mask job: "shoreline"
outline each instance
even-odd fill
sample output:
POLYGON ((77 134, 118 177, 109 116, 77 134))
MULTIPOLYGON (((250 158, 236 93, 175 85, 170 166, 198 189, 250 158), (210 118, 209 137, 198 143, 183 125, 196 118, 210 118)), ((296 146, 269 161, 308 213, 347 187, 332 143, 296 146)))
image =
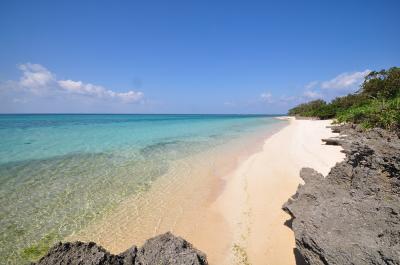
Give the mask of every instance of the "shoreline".
MULTIPOLYGON (((49 265, 54 258, 61 258, 69 262, 76 260, 76 253, 85 260, 89 261, 95 259, 94 252, 116 261, 111 264, 122 264, 116 260, 124 260, 123 264, 134 264, 136 260, 149 260, 143 264, 153 264, 155 259, 162 263, 177 259, 181 260, 178 264, 194 264, 198 265, 215 264, 344 264, 350 261, 355 264, 377 264, 397 261, 400 248, 397 239, 400 223, 398 222, 399 200, 398 177, 399 137, 394 133, 377 128, 366 131, 356 125, 351 124, 336 126, 331 130, 341 134, 337 137, 317 142, 319 136, 326 135, 330 121, 307 122, 290 119, 290 125, 265 140, 262 150, 250 156, 227 178, 227 184, 218 198, 212 205, 222 215, 229 225, 230 233, 234 232, 229 248, 225 248, 225 257, 218 259, 200 246, 194 243, 195 238, 188 237, 191 243, 170 233, 165 233, 149 239, 139 248, 134 245, 119 254, 111 254, 94 243, 60 243, 54 246, 37 265, 49 265), (305 181, 299 181, 296 193, 280 205, 281 195, 288 191, 288 182, 296 182, 289 174, 294 169, 283 167, 278 162, 285 159, 296 163, 295 167, 306 160, 308 164, 301 167, 301 171, 297 175, 305 181), (277 146, 281 152, 279 157, 268 151, 275 150, 277 146), (287 148, 282 143, 282 138, 286 138, 285 144, 290 144, 291 148, 287 148), (321 150, 332 155, 321 155, 321 150), (269 164, 267 171, 265 164, 269 164)), ((219 240, 224 238, 208 238, 209 245, 219 240)))
POLYGON ((171 166, 172 171, 156 180, 148 191, 123 201, 116 209, 102 219, 93 223, 86 228, 67 237, 62 241, 93 241, 106 248, 112 253, 119 253, 130 247, 133 243, 142 245, 149 238, 169 231, 178 236, 185 238, 197 248, 205 252, 210 264, 221 264, 227 253, 231 252, 232 233, 227 222, 214 203, 224 190, 226 186, 227 177, 252 155, 261 151, 265 139, 285 128, 289 123, 278 123, 272 127, 225 144, 210 153, 202 153, 194 156, 189 159, 178 160, 176 165, 171 166))
POLYGON ((227 179, 226 187, 215 203, 217 207, 227 221, 233 234, 232 246, 234 250, 230 257, 219 264, 265 264, 265 260, 270 264, 296 264, 294 253, 295 243, 293 232, 285 224, 291 216, 281 210, 282 205, 296 192, 297 186, 303 182, 299 176, 300 169, 304 167, 312 167, 326 175, 334 165, 344 159, 340 146, 329 146, 322 143, 321 139, 335 136, 328 127, 332 121, 298 120, 288 117, 282 119, 289 119, 289 125, 285 127, 265 140, 261 151, 254 154, 241 164, 227 179))
MULTIPOLYGON (((68 237, 64 240, 95 241, 115 254, 126 249, 134 243, 141 244, 152 236, 169 231, 188 240, 197 248, 206 253, 209 264, 265 264, 266 260, 272 264, 296 264, 293 252, 295 245, 293 232, 285 224, 291 217, 280 208, 296 191, 297 187, 302 181, 299 176, 300 168, 305 167, 312 167, 326 175, 334 164, 344 158, 340 146, 329 146, 322 143, 321 139, 335 136, 328 127, 331 121, 299 120, 289 117, 276 117, 288 121, 288 123, 263 135, 256 146, 243 145, 245 149, 241 155, 236 153, 227 164, 216 163, 214 172, 205 172, 201 164, 202 158, 198 161, 203 172, 187 168, 186 173, 191 176, 200 175, 209 176, 205 179, 197 178, 186 178, 167 185, 173 189, 165 191, 164 185, 155 185, 150 191, 153 195, 165 193, 154 206, 150 194, 141 201, 129 200, 122 204, 116 215, 101 221, 83 232, 68 237), (140 212, 145 216, 139 216, 139 221, 135 220, 135 215, 129 214, 133 211, 140 212), (155 220, 150 221, 148 217, 155 220)), ((188 166, 182 161, 182 168, 188 166)))

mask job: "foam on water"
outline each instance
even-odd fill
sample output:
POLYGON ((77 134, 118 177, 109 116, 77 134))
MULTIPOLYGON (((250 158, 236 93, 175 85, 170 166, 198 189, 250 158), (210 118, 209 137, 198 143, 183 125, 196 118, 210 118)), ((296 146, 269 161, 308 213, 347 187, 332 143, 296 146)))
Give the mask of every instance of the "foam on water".
MULTIPOLYGON (((266 116, 207 115, 0 115, 0 254, 2 258, 1 264, 18 264, 29 259, 31 254, 41 247, 75 234, 84 233, 86 227, 99 223, 117 210, 126 201, 139 197, 143 198, 150 195, 144 195, 160 177, 164 178, 162 189, 173 191, 181 180, 179 176, 190 176, 191 163, 202 163, 192 158, 206 154, 237 139, 243 139, 260 132, 264 132, 283 122, 266 116)), ((202 167, 207 171, 212 167, 213 159, 218 158, 208 154, 207 166, 202 167)), ((138 210, 130 209, 137 214, 127 215, 133 218, 140 218, 146 215, 138 210)))

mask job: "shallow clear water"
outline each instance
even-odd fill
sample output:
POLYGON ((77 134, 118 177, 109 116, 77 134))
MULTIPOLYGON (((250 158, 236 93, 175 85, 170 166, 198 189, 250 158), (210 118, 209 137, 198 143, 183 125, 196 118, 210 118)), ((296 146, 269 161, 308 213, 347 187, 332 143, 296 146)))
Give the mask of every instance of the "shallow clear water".
POLYGON ((236 138, 247 137, 255 132, 268 129, 282 122, 269 116, 235 115, 0 115, 0 248, 1 264, 18 264, 33 257, 49 244, 82 229, 90 223, 100 219, 105 212, 111 211, 126 198, 138 192, 147 190, 156 179, 168 172, 173 161, 200 153, 216 146, 223 145, 236 138))

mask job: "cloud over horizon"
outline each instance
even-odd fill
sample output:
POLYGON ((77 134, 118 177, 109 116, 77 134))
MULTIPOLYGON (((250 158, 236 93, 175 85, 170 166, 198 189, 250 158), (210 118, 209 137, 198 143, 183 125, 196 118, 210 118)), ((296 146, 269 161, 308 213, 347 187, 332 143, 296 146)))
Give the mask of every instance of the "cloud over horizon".
POLYGON ((272 94, 269 92, 265 92, 260 95, 262 101, 269 103, 273 103, 274 102, 272 94))
POLYGON ((303 94, 305 98, 306 97, 308 99, 313 99, 322 98, 323 96, 323 95, 315 91, 310 90, 306 90, 303 94))
POLYGON ((280 95, 272 95, 272 93, 268 91, 259 94, 259 99, 252 102, 255 104, 262 103, 266 105, 281 109, 284 107, 289 108, 293 107, 299 104, 318 99, 322 99, 326 101, 329 101, 337 97, 343 96, 349 93, 353 93, 358 90, 366 75, 368 75, 371 71, 367 69, 363 71, 351 72, 344 72, 328 80, 322 81, 314 80, 304 85, 302 90, 295 92, 291 95, 282 94, 280 95))
MULTIPOLYGON (((114 91, 103 86, 72 79, 60 79, 52 72, 41 64, 24 63, 17 66, 21 73, 18 78, 0 83, 0 112, 110 112, 155 111, 149 106, 149 100, 145 101, 143 91, 114 91)), ((293 94, 272 94, 273 90, 267 90, 254 98, 246 100, 231 99, 223 102, 225 108, 239 110, 237 111, 248 110, 277 109, 281 110, 310 100, 321 99, 328 101, 336 97, 355 92, 370 70, 367 69, 363 71, 342 73, 331 79, 323 81, 314 80, 303 86, 302 90, 293 91, 293 94)))
POLYGON ((45 98, 51 98, 55 101, 60 101, 67 100, 83 104, 88 101, 92 104, 97 101, 130 104, 140 102, 144 96, 143 92, 135 91, 118 92, 101 86, 68 79, 66 80, 57 80, 56 75, 40 64, 25 63, 18 65, 18 69, 22 72, 18 81, 13 80, 7 81, 0 84, 0 94, 2 94, 2 101, 8 99, 12 104, 24 104, 28 102, 45 98))
POLYGON ((55 80, 55 76, 49 71, 44 67, 38 64, 25 63, 27 64, 22 64, 18 66, 18 69, 22 71, 22 75, 20 79, 19 84, 20 86, 25 87, 29 89, 33 92, 36 93, 40 92, 40 89, 45 87, 53 81, 55 80))

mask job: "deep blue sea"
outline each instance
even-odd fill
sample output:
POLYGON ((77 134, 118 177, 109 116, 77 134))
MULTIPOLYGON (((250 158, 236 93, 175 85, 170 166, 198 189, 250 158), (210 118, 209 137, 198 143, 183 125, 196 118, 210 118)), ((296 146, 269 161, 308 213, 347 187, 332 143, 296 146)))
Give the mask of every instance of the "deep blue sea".
POLYGON ((105 211, 110 211, 126 198, 133 195, 139 190, 148 189, 157 178, 167 173, 170 169, 171 162, 226 144, 234 139, 248 137, 257 132, 267 130, 285 122, 269 116, 251 115, 52 115, 0 115, 0 250, 1 264, 19 264, 35 257, 49 245, 99 219, 105 211))

